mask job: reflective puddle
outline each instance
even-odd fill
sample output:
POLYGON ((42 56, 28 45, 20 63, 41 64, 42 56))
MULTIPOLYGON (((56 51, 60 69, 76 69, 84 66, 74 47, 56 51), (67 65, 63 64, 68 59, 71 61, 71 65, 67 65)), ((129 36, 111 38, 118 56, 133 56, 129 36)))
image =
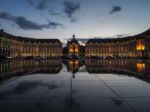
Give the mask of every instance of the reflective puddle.
POLYGON ((94 60, 90 59, 86 60, 80 60, 76 59, 68 60, 55 59, 43 60, 31 60, 21 60, 1 61, 0 64, 0 111, 3 112, 67 112, 150 112, 150 106, 149 108, 150 100, 150 61, 148 60, 112 60, 100 60, 102 59, 94 60))

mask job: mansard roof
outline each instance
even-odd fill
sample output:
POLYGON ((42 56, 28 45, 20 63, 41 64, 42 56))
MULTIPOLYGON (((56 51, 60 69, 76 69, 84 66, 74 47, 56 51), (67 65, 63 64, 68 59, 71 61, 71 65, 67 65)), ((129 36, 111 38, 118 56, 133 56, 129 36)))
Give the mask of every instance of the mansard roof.
POLYGON ((32 42, 41 42, 46 43, 44 42, 49 43, 49 42, 56 43, 61 43, 59 39, 39 39, 26 37, 16 36, 9 34, 5 32, 3 31, 5 30, 0 30, 0 36, 3 36, 10 39, 14 39, 27 42, 29 41, 32 42))
POLYGON ((142 33, 137 35, 131 36, 120 38, 101 38, 89 39, 87 43, 103 43, 112 42, 125 41, 133 40, 142 39, 145 37, 150 37, 150 29, 148 29, 148 30, 142 33))

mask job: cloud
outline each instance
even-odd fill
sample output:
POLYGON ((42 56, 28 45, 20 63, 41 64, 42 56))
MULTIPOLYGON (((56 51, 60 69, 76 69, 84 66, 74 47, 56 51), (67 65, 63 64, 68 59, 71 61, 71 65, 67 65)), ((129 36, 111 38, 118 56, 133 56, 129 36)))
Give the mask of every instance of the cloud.
POLYGON ((59 23, 50 21, 49 22, 48 24, 41 24, 41 25, 35 22, 31 21, 26 18, 22 16, 14 16, 9 13, 5 12, 0 12, 0 19, 8 20, 9 21, 13 22, 17 25, 22 29, 25 30, 41 30, 45 28, 48 29, 50 28, 53 29, 57 27, 62 27, 63 25, 59 23))
POLYGON ((73 16, 77 11, 78 10, 80 9, 80 3, 79 2, 77 3, 74 2, 70 0, 71 1, 67 0, 64 0, 64 13, 68 16, 66 17, 73 18, 73 16))
POLYGON ((32 6, 33 6, 37 9, 39 10, 43 10, 47 9, 52 1, 56 1, 54 0, 27 0, 28 3, 32 6), (35 5, 36 6, 34 6, 34 5, 35 5))
POLYGON ((70 20, 71 22, 75 22, 79 19, 76 17, 74 17, 74 15, 80 8, 80 2, 75 0, 62 0, 64 2, 61 2, 61 0, 30 0, 26 0, 32 7, 39 11, 46 11, 52 15, 50 16, 61 16, 65 14, 70 20), (53 3, 56 3, 60 2, 61 4, 60 8, 61 7, 62 9, 63 7, 62 12, 59 12, 55 10, 57 9, 53 9, 52 5, 57 5, 53 3), (56 1, 58 2, 55 2, 56 1))
POLYGON ((114 14, 114 13, 122 11, 122 8, 119 6, 113 6, 111 12, 110 10, 110 14, 114 14))
POLYGON ((33 6, 34 4, 33 0, 27 0, 28 3, 33 6))
POLYGON ((40 10, 43 10, 47 8, 47 0, 40 0, 39 3, 38 3, 36 8, 40 10))
POLYGON ((52 10, 50 10, 47 12, 53 16, 56 16, 63 17, 61 13, 55 12, 52 10))

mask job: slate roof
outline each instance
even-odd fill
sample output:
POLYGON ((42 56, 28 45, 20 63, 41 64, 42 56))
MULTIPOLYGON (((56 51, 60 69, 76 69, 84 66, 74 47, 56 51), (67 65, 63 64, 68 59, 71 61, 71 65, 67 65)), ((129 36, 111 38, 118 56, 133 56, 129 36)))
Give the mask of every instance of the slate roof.
POLYGON ((140 34, 132 36, 120 38, 101 38, 89 39, 87 43, 103 43, 112 42, 125 41, 131 40, 142 39, 147 36, 150 36, 150 29, 148 29, 148 30, 140 34))
POLYGON ((16 36, 9 34, 5 32, 3 31, 5 30, 0 30, 0 36, 3 36, 7 38, 10 38, 22 41, 29 42, 27 41, 36 42, 41 42, 46 43, 44 42, 50 43, 48 42, 57 43, 61 43, 59 39, 39 39, 26 37, 16 36))

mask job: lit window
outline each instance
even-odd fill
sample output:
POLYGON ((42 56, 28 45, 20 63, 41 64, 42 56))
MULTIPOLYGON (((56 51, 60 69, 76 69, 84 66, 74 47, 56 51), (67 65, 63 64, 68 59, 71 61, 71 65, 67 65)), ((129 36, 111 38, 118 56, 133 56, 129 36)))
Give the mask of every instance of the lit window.
POLYGON ((78 52, 78 49, 76 47, 75 52, 78 52))
POLYGON ((137 71, 140 72, 146 71, 145 70, 145 63, 137 63, 137 71))
POLYGON ((69 52, 73 52, 73 49, 71 48, 70 47, 69 52))
POLYGON ((140 41, 138 42, 137 43, 136 49, 139 50, 145 50, 145 46, 144 42, 140 41))
POLYGON ((75 62, 75 65, 79 65, 77 64, 79 63, 77 59, 75 62))
POLYGON ((73 61, 70 60, 69 63, 69 65, 73 65, 73 61))

